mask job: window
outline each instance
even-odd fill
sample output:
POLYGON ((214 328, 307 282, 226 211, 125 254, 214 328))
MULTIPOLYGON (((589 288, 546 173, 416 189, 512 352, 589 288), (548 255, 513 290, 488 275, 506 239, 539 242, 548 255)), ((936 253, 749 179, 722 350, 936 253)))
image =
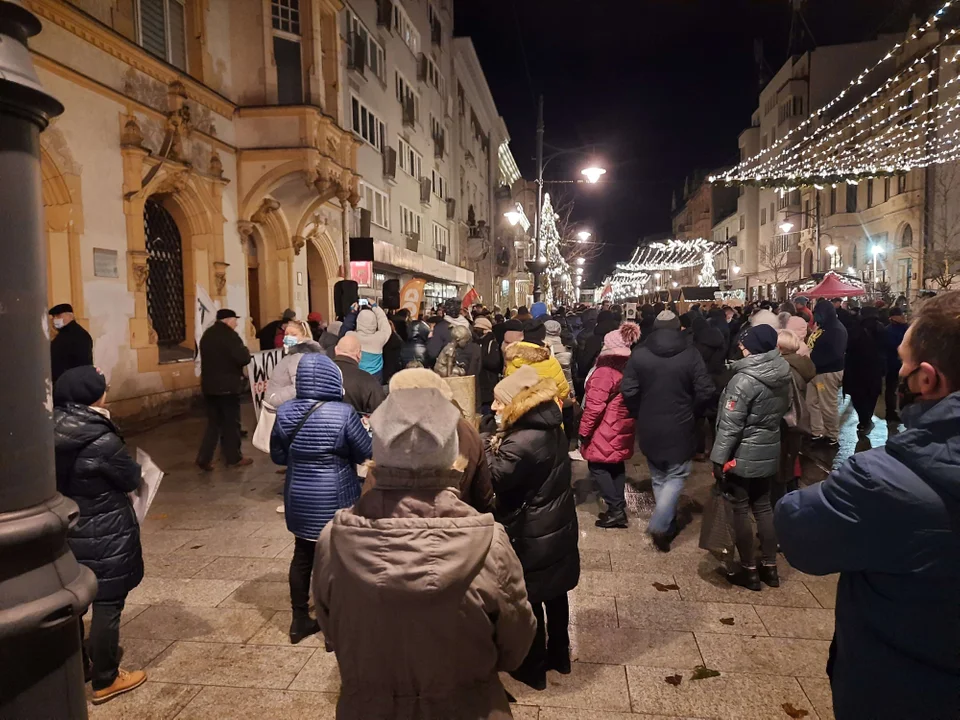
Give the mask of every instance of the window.
POLYGON ((901 240, 901 248, 908 248, 912 247, 913 243, 913 233, 911 225, 906 225, 902 231, 901 240))
POLYGON ((762 225, 766 225, 767 219, 767 213, 766 208, 761 209, 760 220, 760 224, 762 225))
POLYGON ((426 56, 426 76, 428 83, 440 93, 441 97, 445 97, 446 93, 445 79, 435 61, 430 56, 426 56))
POLYGON ((383 48, 372 36, 357 16, 347 10, 347 27, 348 41, 352 47, 353 42, 360 42, 365 48, 366 64, 378 79, 385 82, 385 52, 383 48))
POLYGON ((401 232, 406 235, 415 234, 420 236, 422 232, 422 218, 420 214, 412 210, 401 204, 400 207, 401 232))
POLYGON ((352 114, 352 130, 379 151, 383 151, 385 134, 383 122, 370 110, 354 96, 351 96, 352 114))
POLYGON ((810 218, 811 214, 810 207, 810 201, 806 200, 804 203, 804 211, 801 217, 801 229, 808 229, 810 226, 810 218))
POLYGON ((403 106, 405 101, 412 102, 414 109, 414 119, 419 122, 420 116, 420 96, 399 72, 395 71, 395 84, 396 98, 403 106))
POLYGON ((846 186, 846 212, 857 212, 857 184, 847 183, 846 186))
POLYGON ((140 0, 137 6, 138 32, 139 44, 149 53, 185 71, 187 66, 186 61, 185 11, 183 0, 140 0))
POLYGON ((449 233, 448 229, 433 221, 432 229, 433 227, 433 239, 434 247, 439 248, 445 248, 449 247, 449 233))
POLYGON ((442 39, 443 35, 442 30, 442 23, 439 14, 431 2, 428 5, 428 18, 431 30, 431 41, 442 48, 442 39))
POLYGON ((180 232, 171 214, 154 198, 148 198, 144 206, 144 226, 148 268, 147 289, 147 310, 152 325, 157 335, 157 344, 162 348, 177 346, 186 339, 186 323, 184 293, 183 250, 180 232))
POLYGON ((277 75, 277 102, 282 105, 294 105, 303 103, 303 85, 300 37, 301 31, 299 11, 299 0, 271 0, 271 19, 273 31, 273 51, 277 75))
POLYGON ((900 194, 906 192, 907 186, 907 178, 906 174, 901 174, 897 176, 897 193, 900 194))
POLYGON ((836 186, 833 186, 830 191, 829 212, 830 215, 836 214, 837 210, 837 190, 836 186))
POLYGON ((420 34, 399 2, 394 0, 393 9, 393 26, 399 36, 411 51, 417 56, 420 51, 420 34))
POLYGON ((432 172, 432 185, 434 194, 441 199, 445 200, 448 196, 448 187, 446 179, 435 169, 432 172))
POLYGON ((389 229, 389 196, 385 193, 364 182, 360 182, 360 188, 361 200, 360 207, 369 210, 371 214, 371 222, 386 229, 389 229))
POLYGON ((739 222, 739 230, 742 231, 745 229, 745 215, 740 215, 739 222))
POLYGON ((884 179, 883 186, 883 197, 881 202, 885 202, 890 199, 890 178, 888 177, 884 179))
POLYGON ((874 197, 874 182, 871 178, 867 184, 867 207, 868 209, 873 207, 874 197))
POLYGON ((422 158, 421 154, 414 150, 410 144, 401 137, 398 144, 399 162, 400 168, 418 180, 422 177, 422 158))
POLYGON ((300 36, 299 0, 271 0, 271 4, 272 26, 274 30, 278 30, 300 36))

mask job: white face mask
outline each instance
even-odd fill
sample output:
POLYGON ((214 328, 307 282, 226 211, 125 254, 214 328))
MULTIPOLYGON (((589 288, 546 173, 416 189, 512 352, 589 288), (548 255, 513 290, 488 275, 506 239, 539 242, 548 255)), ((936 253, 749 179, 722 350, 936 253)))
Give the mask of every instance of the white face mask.
POLYGON ((63 328, 65 324, 64 320, 61 318, 55 318, 53 321, 53 326, 58 330, 63 328))
POLYGON ((496 413, 495 414, 495 420, 498 427, 502 427, 503 423, 503 418, 502 413, 498 412, 496 413))

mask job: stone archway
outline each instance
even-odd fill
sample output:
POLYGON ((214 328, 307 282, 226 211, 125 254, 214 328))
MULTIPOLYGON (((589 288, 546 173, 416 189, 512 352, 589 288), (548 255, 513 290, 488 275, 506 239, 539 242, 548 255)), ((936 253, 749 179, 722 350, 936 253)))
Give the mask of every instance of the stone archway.
POLYGON ((79 173, 61 170, 61 164, 71 165, 69 159, 61 158, 61 163, 54 159, 54 150, 41 146, 42 197, 44 209, 47 258, 47 298, 49 307, 61 303, 70 303, 73 307, 76 318, 82 325, 89 326, 85 309, 80 245, 84 227, 79 173))
POLYGON ((339 262, 334 243, 327 231, 315 225, 306 238, 308 294, 309 311, 320 311, 327 322, 334 319, 333 288, 339 276, 338 272, 339 262))
POLYGON ((812 276, 814 268, 814 255, 812 249, 807 249, 804 254, 803 269, 803 276, 808 278, 812 276))

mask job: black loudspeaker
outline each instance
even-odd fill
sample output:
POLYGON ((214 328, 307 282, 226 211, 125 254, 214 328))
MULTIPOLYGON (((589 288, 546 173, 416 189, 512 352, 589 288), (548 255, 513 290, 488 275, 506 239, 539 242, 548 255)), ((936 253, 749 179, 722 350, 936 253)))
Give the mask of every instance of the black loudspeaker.
POLYGON ((342 321, 345 316, 350 310, 351 305, 357 302, 359 298, 358 291, 358 285, 356 281, 342 280, 335 283, 334 290, 334 306, 337 319, 342 321))
POLYGON ((395 310, 400 308, 400 291, 398 278, 384 281, 382 288, 382 294, 383 300, 382 305, 384 309, 391 310, 395 310))

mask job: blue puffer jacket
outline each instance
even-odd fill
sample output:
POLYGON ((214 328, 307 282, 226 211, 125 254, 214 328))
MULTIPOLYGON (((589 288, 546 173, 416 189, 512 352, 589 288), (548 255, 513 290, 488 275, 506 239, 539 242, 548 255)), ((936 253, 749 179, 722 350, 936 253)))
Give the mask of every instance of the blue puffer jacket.
POLYGON ((356 473, 356 466, 371 457, 371 440, 353 407, 342 402, 343 393, 341 373, 337 366, 324 354, 305 354, 297 368, 296 397, 280 406, 271 437, 271 458, 276 464, 287 466, 284 500, 287 529, 298 537, 316 542, 322 529, 333 517, 337 510, 352 506, 360 496, 361 482, 356 473), (311 414, 291 444, 291 437, 302 419, 319 400, 325 404, 311 414))
POLYGON ((901 413, 908 430, 888 440, 887 446, 854 455, 823 482, 786 495, 776 506, 775 520, 778 539, 789 562, 800 571, 817 575, 841 573, 836 602, 836 627, 829 665, 836 719, 957 718, 960 711, 960 442, 960 391, 938 402, 909 406, 901 413))

